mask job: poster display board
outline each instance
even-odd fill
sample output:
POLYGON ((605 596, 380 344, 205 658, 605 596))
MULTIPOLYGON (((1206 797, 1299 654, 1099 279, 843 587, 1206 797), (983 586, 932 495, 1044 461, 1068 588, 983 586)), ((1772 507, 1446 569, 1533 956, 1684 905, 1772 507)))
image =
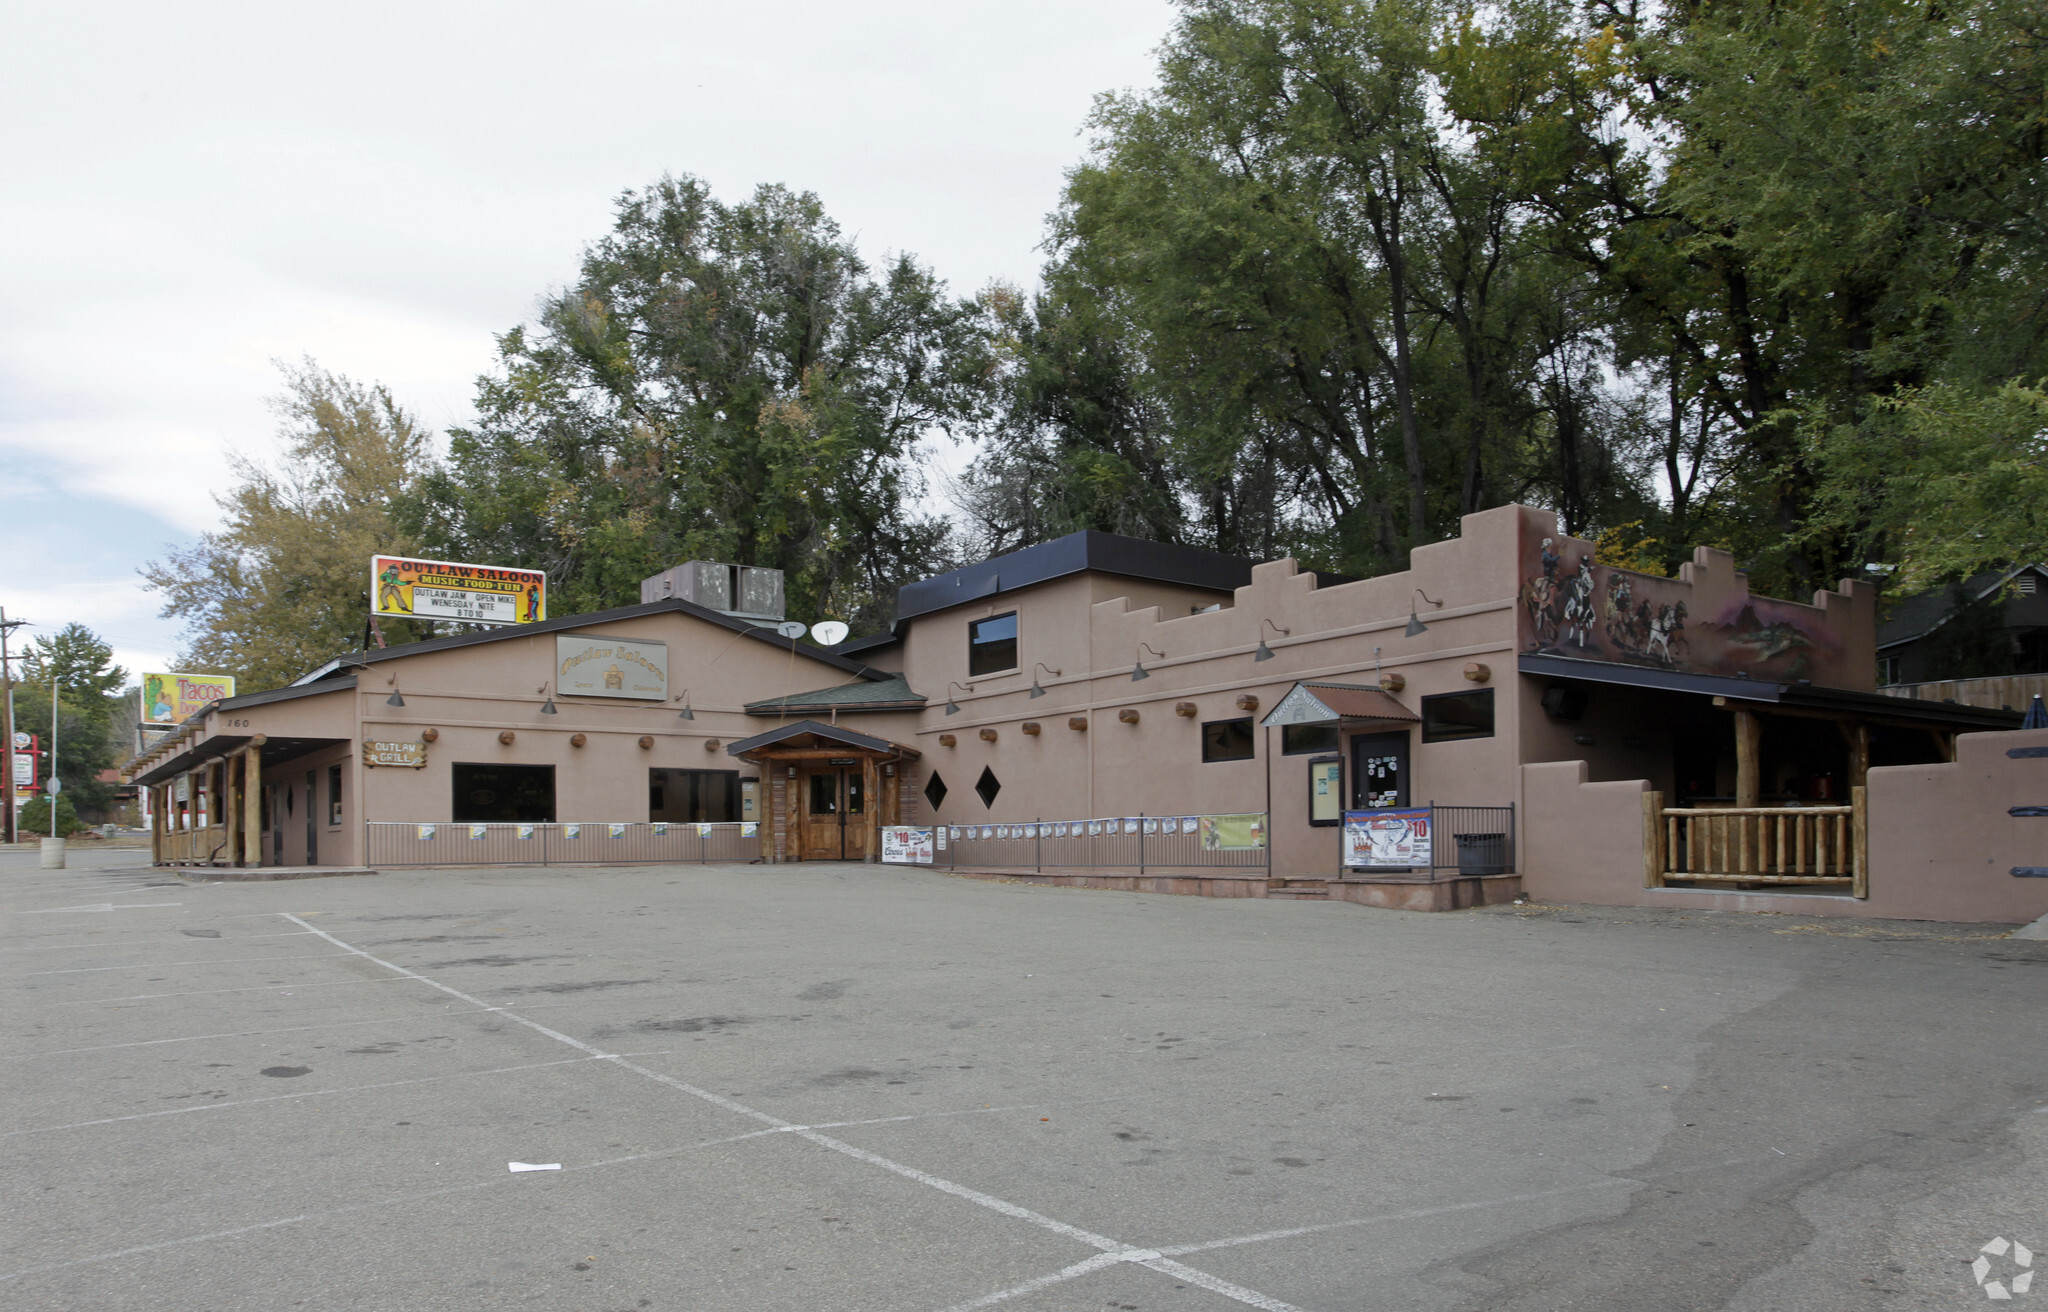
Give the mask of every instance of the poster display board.
POLYGON ((1426 869, 1432 866, 1432 813, 1430 807, 1347 811, 1343 813, 1343 863, 1346 867, 1364 869, 1426 869))
POLYGON ((566 695, 663 701, 668 697, 668 656, 666 643, 599 636, 557 635, 555 693, 566 695))
POLYGON ((882 863, 903 864, 933 864, 936 841, 935 831, 931 828, 885 827, 880 830, 882 844, 881 857, 882 863))
POLYGON ((490 625, 534 624, 547 618, 546 575, 541 571, 499 568, 485 565, 379 555, 371 557, 371 593, 375 615, 455 620, 490 625))
POLYGON ((1264 815, 1259 813, 1205 816, 1199 817, 1199 832, 1201 848, 1208 851, 1255 849, 1265 846, 1264 815))
POLYGON ((142 725, 171 727, 181 724, 190 716, 217 701, 235 696, 236 681, 233 675, 190 673, 145 673, 142 678, 140 714, 142 725))
POLYGON ((1312 758, 1308 764, 1309 778, 1309 822, 1311 826, 1335 826, 1341 822, 1343 810, 1342 786, 1343 774, 1341 757, 1331 756, 1312 758))

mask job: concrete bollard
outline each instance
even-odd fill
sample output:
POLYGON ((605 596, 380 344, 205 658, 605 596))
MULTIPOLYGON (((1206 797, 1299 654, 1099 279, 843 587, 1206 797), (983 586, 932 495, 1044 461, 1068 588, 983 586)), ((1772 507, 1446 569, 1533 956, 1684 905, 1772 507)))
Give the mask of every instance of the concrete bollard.
POLYGON ((66 869, 66 840, 61 837, 45 837, 40 840, 40 868, 45 870, 66 869))

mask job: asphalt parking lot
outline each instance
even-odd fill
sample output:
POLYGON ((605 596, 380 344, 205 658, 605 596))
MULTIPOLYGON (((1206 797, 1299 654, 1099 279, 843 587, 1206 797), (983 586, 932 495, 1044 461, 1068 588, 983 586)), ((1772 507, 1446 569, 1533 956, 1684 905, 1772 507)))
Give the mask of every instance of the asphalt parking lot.
MULTIPOLYGON (((51 1309, 963 1310, 1961 1308, 1987 1300, 1969 1264, 1994 1236, 2048 1248, 2048 947, 1969 927, 1538 907, 1431 916, 1321 903, 1215 900, 1042 888, 856 865, 423 871, 275 883, 198 883, 131 867, 134 853, 94 853, 47 873, 28 855, 0 855, 6 977, 0 1142, 0 1308, 51 1309)), ((2024 1274, 2008 1249, 1987 1279, 2024 1274)))

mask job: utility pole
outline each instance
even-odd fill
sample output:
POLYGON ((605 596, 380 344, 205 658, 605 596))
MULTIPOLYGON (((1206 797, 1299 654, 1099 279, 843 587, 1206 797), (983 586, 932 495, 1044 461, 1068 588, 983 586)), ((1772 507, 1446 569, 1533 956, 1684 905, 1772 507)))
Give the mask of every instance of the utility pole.
POLYGON ((0 772, 4 772, 4 782, 0 782, 0 811, 4 811, 4 826, 0 826, 6 843, 12 844, 18 841, 15 801, 13 685, 7 642, 13 629, 26 622, 20 620, 8 621, 5 615, 4 607, 0 607, 0 704, 0 737, 5 747, 0 749, 0 772))

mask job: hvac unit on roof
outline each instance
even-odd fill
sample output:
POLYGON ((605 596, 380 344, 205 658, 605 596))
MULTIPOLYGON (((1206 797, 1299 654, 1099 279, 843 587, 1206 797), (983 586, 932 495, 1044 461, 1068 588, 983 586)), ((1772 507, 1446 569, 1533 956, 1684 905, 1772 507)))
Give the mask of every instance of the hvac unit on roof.
POLYGON ((643 580, 640 593, 643 604, 676 597, 721 613, 747 618, 779 620, 785 616, 783 571, 775 569, 706 561, 689 561, 643 580))

